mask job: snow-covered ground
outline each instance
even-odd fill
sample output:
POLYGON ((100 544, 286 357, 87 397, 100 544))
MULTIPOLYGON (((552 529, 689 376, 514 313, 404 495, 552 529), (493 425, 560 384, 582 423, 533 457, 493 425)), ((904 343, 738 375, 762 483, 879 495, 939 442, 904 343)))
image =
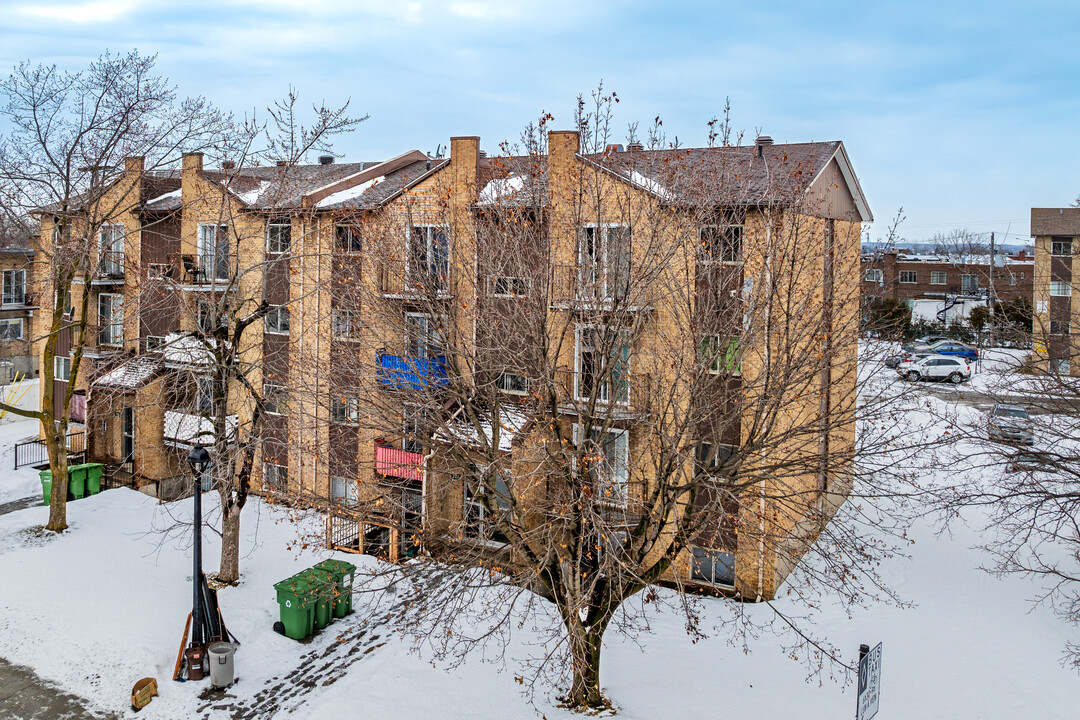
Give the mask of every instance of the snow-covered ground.
POLYGON ((14 444, 38 437, 40 424, 36 419, 29 420, 21 419, 20 420, 0 425, 0 505, 36 494, 40 495, 41 487, 38 471, 27 466, 14 471, 14 444))
MULTIPOLYGON (((100 708, 127 717, 130 686, 144 675, 158 678, 161 695, 138 716, 147 718, 228 717, 241 708, 260 718, 493 718, 575 718, 543 693, 531 704, 514 678, 535 634, 518 631, 505 669, 474 657, 450 670, 411 650, 411 643, 389 623, 377 628, 356 628, 358 615, 338 621, 304 645, 275 634, 270 627, 278 615, 272 584, 324 557, 326 552, 302 543, 320 528, 316 518, 301 519, 256 500, 244 512, 243 582, 220 592, 224 618, 242 644, 235 657, 239 681, 224 698, 199 699, 208 684, 170 682, 185 618, 190 606, 191 559, 188 536, 162 532, 184 518, 191 501, 166 506, 130 490, 112 490, 69 504, 70 532, 50 538, 35 530, 47 518, 44 505, 0 516, 0 656, 25 665, 100 708)), ((915 608, 876 606, 849 614, 827 601, 817 614, 814 630, 852 656, 860 643, 884 643, 880 718, 1080 718, 1080 676, 1058 664, 1066 640, 1080 641, 1080 632, 1030 601, 1037 588, 1020 578, 996 579, 977 568, 988 561, 974 546, 982 542, 980 511, 971 511, 944 536, 927 520, 910 527, 910 557, 887 560, 881 574, 915 608)), ((850 717, 856 704, 853 686, 827 680, 806 682, 806 666, 786 658, 777 639, 766 636, 752 642, 750 655, 719 636, 693 644, 685 634, 683 617, 671 610, 660 610, 652 620, 652 633, 631 640, 609 632, 602 674, 603 687, 622 717, 638 719, 745 716, 819 718, 850 717)), ((0 427, 0 488, 35 488, 33 471, 9 477, 14 426, 0 427)), ((730 602, 705 598, 703 627, 711 627, 730 614, 730 602)), ((956 412, 975 423, 978 410, 926 395, 921 406, 956 412)), ((218 539, 208 531, 204 554, 208 571, 216 567, 218 539)), ((772 613, 767 606, 745 606, 750 616, 766 622, 772 613)), ((910 422, 931 425, 931 412, 911 410, 910 422)), ((371 558, 336 555, 368 569, 371 558)), ((798 611, 789 600, 778 600, 780 610, 798 611)), ((951 480, 942 470, 936 482, 951 480)))

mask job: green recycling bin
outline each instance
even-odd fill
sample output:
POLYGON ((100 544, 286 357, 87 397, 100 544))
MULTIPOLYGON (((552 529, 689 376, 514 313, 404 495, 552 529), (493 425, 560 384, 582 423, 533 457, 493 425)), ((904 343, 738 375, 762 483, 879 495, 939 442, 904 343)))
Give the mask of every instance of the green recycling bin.
POLYGON ((332 608, 336 591, 336 584, 333 577, 327 572, 312 568, 300 574, 308 579, 315 590, 316 597, 314 605, 314 624, 317 629, 325 628, 333 618, 332 608))
POLYGON ((280 620, 284 626, 286 636, 296 640, 302 640, 314 631, 314 606, 317 594, 308 577, 301 575, 295 575, 274 585, 276 591, 280 614, 280 620))
POLYGON ((72 465, 68 467, 68 487, 69 495, 74 499, 82 499, 86 493, 86 484, 87 470, 85 465, 72 465))
POLYGON ((52 475, 51 470, 40 470, 39 475, 42 487, 42 492, 45 506, 50 504, 51 497, 52 475))
POLYGON ((94 495, 100 493, 101 489, 101 483, 103 472, 103 465, 99 463, 92 463, 83 466, 87 468, 86 485, 87 495, 94 495))
POLYGON ((328 559, 317 564, 313 568, 329 573, 335 580, 337 587, 337 592, 333 602, 332 613, 335 618, 342 618, 352 612, 352 590, 356 566, 344 561, 333 559, 328 559))

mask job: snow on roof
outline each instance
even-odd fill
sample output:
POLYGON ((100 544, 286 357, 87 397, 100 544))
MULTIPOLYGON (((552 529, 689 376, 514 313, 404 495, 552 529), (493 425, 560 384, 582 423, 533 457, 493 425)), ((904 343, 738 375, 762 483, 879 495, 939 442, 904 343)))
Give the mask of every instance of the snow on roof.
MULTIPOLYGON (((458 443, 472 447, 481 448, 482 444, 474 426, 470 423, 461 420, 448 423, 446 428, 436 432, 435 439, 446 444, 458 443)), ((499 433, 499 451, 508 452, 512 449, 512 444, 515 438, 525 427, 529 420, 527 416, 521 413, 510 410, 501 410, 500 414, 499 433)), ((493 436, 493 425, 489 418, 480 420, 480 425, 488 446, 490 446, 493 436)))
POLYGON ((656 180, 648 177, 635 170, 630 173, 630 181, 635 185, 663 199, 671 200, 675 195, 662 185, 656 180))
POLYGON ((157 358, 145 356, 138 356, 126 362, 110 371, 96 380, 94 385, 122 389, 136 389, 144 385, 152 379, 161 368, 161 363, 157 358))
MULTIPOLYGON (((189 447, 195 444, 208 444, 212 441, 214 432, 213 421, 208 418, 176 411, 165 411, 164 416, 163 438, 164 444, 174 447, 181 448, 189 447)), ((238 416, 234 414, 226 417, 226 428, 230 438, 235 436, 238 424, 238 416)))
POLYGON ((160 195, 147 201, 146 205, 151 205, 173 199, 179 199, 182 195, 182 189, 176 189, 176 190, 160 195))
POLYGON ((241 192, 233 190, 233 194, 242 202, 246 205, 251 205, 257 202, 262 194, 274 184, 268 181, 259 181, 258 185, 246 191, 241 192))
POLYGON ((200 365, 206 366, 213 363, 213 354, 204 341, 190 334, 170 333, 166 338, 162 351, 165 362, 171 364, 200 365))
POLYGON ((332 194, 319 201, 316 205, 317 208, 323 208, 328 207, 355 199, 363 195, 367 190, 385 180, 385 176, 378 176, 356 186, 332 194))
POLYGON ((513 175, 505 178, 497 178, 490 181, 486 184, 479 194, 477 202, 478 205, 491 205, 507 197, 511 197, 520 191, 524 189, 525 183, 524 178, 519 175, 513 175))
MULTIPOLYGON (((936 263, 959 265, 990 265, 990 257, 989 253, 928 254, 899 252, 897 256, 897 262, 913 262, 936 263)), ((1004 253, 997 253, 994 259, 994 267, 1002 267, 1009 265, 1030 265, 1034 263, 1034 257, 1021 260, 1013 258, 1004 253)))

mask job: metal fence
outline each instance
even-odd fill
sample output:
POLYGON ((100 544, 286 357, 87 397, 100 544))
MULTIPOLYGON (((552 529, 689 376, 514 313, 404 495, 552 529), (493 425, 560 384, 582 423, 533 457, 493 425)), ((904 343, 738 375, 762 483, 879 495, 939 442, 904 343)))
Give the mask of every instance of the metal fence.
MULTIPOLYGON (((15 452, 14 469, 42 464, 49 462, 47 447, 43 439, 37 439, 15 444, 15 452)), ((85 458, 86 451, 85 442, 85 434, 82 430, 68 434, 66 438, 66 447, 70 461, 74 459, 81 463, 85 458)))

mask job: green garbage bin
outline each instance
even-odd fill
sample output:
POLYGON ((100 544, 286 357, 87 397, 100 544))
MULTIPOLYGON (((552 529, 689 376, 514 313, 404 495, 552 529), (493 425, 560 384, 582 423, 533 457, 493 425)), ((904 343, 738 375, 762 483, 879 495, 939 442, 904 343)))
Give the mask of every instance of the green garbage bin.
POLYGON ((87 470, 86 483, 87 495, 94 495, 100 493, 101 489, 101 482, 103 474, 103 465, 99 463, 85 464, 87 470))
POLYGON ((314 605, 314 624, 317 629, 325 628, 333 618, 332 609, 336 592, 336 583, 333 577, 327 572, 313 568, 302 572, 303 576, 307 577, 315 590, 316 597, 314 605))
POLYGON ((334 618, 342 618, 352 612, 352 589, 356 566, 344 561, 333 559, 328 559, 317 564, 314 569, 322 570, 330 574, 336 582, 337 590, 333 604, 332 611, 334 618))
POLYGON ((40 470, 39 475, 42 487, 42 492, 45 506, 50 504, 51 497, 52 475, 51 470, 40 470))
POLYGON ((316 593, 308 577, 300 575, 295 575, 274 585, 277 595, 280 620, 284 626, 286 636, 293 639, 302 640, 314 631, 314 605, 316 598, 316 593))
POLYGON ((68 467, 68 487, 69 495, 74 499, 82 499, 86 493, 86 484, 87 470, 85 465, 72 465, 68 467))

